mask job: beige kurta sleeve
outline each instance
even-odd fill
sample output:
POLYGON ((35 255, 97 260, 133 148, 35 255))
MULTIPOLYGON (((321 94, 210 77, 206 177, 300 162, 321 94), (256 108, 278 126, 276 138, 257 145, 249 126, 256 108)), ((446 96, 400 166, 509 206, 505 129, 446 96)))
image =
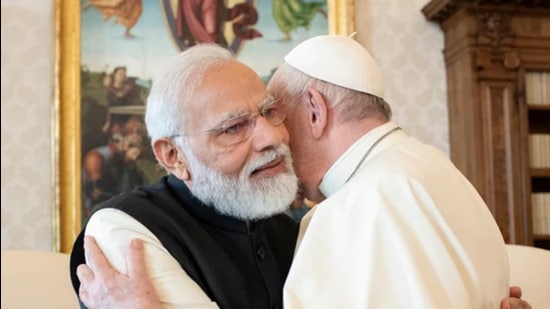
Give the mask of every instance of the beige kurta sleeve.
POLYGON ((166 308, 219 308, 187 274, 178 263, 163 246, 157 237, 149 231, 146 227, 129 215, 117 209, 106 208, 98 211, 90 218, 84 234, 93 236, 111 264, 121 273, 127 273, 125 255, 132 239, 141 238, 145 243, 145 251, 148 271, 162 302, 166 308))

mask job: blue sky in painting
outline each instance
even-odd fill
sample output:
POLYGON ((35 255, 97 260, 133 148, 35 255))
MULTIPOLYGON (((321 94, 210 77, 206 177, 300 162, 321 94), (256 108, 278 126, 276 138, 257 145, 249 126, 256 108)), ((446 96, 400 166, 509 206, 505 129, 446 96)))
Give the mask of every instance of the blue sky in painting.
MULTIPOLYGON (((178 49, 171 39, 169 29, 162 14, 160 0, 143 0, 144 9, 141 17, 131 32, 136 37, 130 38, 124 37, 124 27, 114 23, 114 19, 104 21, 100 13, 93 6, 82 12, 81 17, 82 28, 81 37, 81 63, 93 71, 110 71, 117 66, 127 66, 129 76, 133 76, 143 79, 152 79, 171 57, 177 53, 178 49)), ((257 6, 260 17, 258 24, 253 26, 263 34, 263 38, 248 41, 242 46, 237 56, 239 60, 249 65, 261 75, 266 75, 283 60, 283 56, 294 46, 305 38, 327 32, 328 26, 327 20, 319 13, 314 19, 309 30, 299 29, 292 33, 292 41, 280 41, 283 35, 278 29, 271 15, 271 8, 272 2, 268 0, 257 0, 257 6)))

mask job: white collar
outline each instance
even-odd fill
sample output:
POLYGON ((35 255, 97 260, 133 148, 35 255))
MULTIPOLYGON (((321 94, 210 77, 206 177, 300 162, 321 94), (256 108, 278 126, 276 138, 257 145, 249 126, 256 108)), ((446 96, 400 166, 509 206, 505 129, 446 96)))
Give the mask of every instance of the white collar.
POLYGON ((367 151, 377 143, 384 135, 397 128, 398 126, 392 122, 388 122, 371 130, 353 144, 331 167, 324 176, 319 186, 319 189, 324 196, 328 197, 333 194, 341 188, 352 174, 359 164, 362 164, 361 161, 367 151))

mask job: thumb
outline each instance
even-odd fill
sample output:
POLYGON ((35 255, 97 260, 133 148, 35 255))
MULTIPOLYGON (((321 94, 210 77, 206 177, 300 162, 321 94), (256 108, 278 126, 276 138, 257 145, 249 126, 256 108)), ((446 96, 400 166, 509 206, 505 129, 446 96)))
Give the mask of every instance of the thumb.
POLYGON ((505 299, 501 301, 500 305, 500 309, 510 309, 510 303, 509 299, 505 299))
POLYGON ((148 277, 145 259, 144 244, 143 240, 139 239, 133 239, 130 244, 129 250, 127 252, 126 257, 126 261, 128 268, 128 277, 146 278, 148 277))
POLYGON ((522 294, 522 291, 520 287, 518 286, 511 286, 509 289, 509 297, 517 298, 521 298, 522 294))

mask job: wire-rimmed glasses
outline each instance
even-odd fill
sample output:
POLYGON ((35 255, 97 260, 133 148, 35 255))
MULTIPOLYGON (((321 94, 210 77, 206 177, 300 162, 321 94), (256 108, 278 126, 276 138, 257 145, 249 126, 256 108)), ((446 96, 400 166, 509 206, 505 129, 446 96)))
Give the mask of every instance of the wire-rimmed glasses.
POLYGON ((244 112, 240 112, 230 116, 226 119, 222 120, 220 125, 214 127, 214 128, 188 133, 172 135, 168 138, 174 138, 180 136, 189 136, 206 133, 213 134, 216 144, 226 147, 240 143, 251 137, 258 117, 262 117, 270 124, 275 127, 279 126, 287 119, 281 105, 280 100, 276 99, 269 95, 260 108, 260 111, 256 113, 244 112))

